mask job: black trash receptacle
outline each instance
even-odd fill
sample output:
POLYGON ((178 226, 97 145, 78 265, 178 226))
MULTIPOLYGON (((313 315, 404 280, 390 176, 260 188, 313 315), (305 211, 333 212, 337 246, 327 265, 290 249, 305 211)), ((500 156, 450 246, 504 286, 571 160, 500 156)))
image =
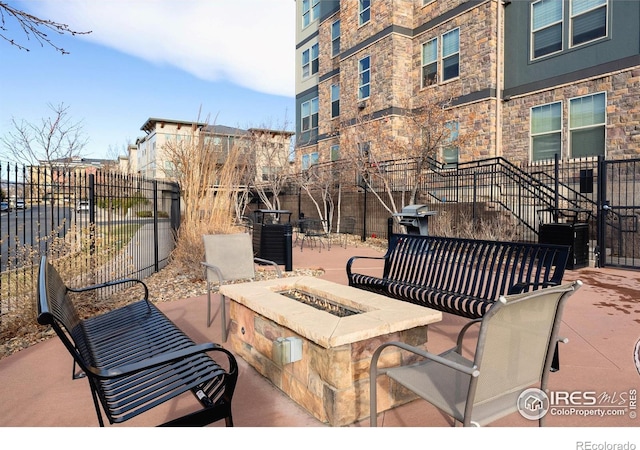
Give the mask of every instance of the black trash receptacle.
POLYGON ((542 223, 539 224, 539 243, 570 246, 569 256, 566 268, 571 270, 589 266, 589 227, 588 220, 590 215, 590 211, 570 209, 553 209, 551 212, 557 220, 565 218, 566 222, 542 223))
POLYGON ((257 210, 254 214, 255 219, 253 229, 253 248, 255 257, 270 260, 285 266, 285 271, 292 271, 292 226, 290 222, 291 212, 286 210, 257 210))
POLYGON ((400 213, 395 213, 392 215, 399 218, 398 223, 404 226, 407 234, 416 235, 421 235, 428 236, 428 221, 429 217, 435 215, 436 211, 429 210, 427 205, 409 205, 404 207, 400 213))

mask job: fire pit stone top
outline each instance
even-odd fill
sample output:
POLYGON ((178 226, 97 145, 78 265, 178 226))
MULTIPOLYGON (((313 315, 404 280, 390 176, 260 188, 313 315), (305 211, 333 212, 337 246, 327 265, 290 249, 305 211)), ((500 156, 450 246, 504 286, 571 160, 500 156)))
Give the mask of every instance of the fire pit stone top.
POLYGON ((314 277, 303 276, 244 283, 223 285, 220 289, 221 294, 267 318, 292 330, 326 349, 416 327, 430 324, 441 320, 441 313, 434 310, 314 277), (339 317, 283 295, 282 291, 301 291, 360 312, 346 317, 339 317))

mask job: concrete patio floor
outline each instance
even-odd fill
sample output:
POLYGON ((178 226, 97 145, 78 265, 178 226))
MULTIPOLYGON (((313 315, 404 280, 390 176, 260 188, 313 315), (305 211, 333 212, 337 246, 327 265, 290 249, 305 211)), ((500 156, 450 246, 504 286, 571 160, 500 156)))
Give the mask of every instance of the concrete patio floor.
MULTIPOLYGON (((590 393, 597 395, 597 405, 588 410, 598 409, 606 412, 604 416, 584 415, 585 409, 563 410, 566 414, 548 415, 546 425, 550 428, 595 428, 619 440, 640 423, 629 395, 640 390, 640 376, 633 360, 634 345, 640 338, 640 273, 616 269, 584 268, 565 272, 565 281, 580 279, 585 285, 568 300, 560 333, 570 341, 560 349, 561 370, 551 375, 548 388, 553 392, 590 393), (622 415, 606 415, 615 409, 623 411, 622 415)), ((56 337, 35 345, 0 361, 0 427, 97 427, 97 421, 87 381, 71 379, 72 362, 69 355, 56 337)), ((234 427, 313 427, 328 428, 292 401, 239 357, 240 373, 233 403, 234 427)), ((352 255, 382 255, 381 251, 367 247, 350 245, 345 249, 334 243, 330 250, 294 247, 293 262, 295 268, 322 268, 325 272, 322 278, 346 285, 345 264, 352 255)), ((209 329, 205 326, 206 296, 158 304, 160 308, 197 342, 220 342, 219 317, 209 329)), ((380 414, 378 420, 379 425, 386 428, 409 427, 450 427, 451 422, 434 408, 420 399, 380 414)), ((183 414, 192 409, 195 403, 189 394, 112 428, 152 426, 183 414)), ((443 321, 429 326, 429 351, 438 352, 450 347, 465 320, 443 313, 443 321)), ((490 428, 518 427, 531 428, 538 425, 516 413, 491 424, 490 428)), ((381 266, 375 262, 358 265, 359 269, 377 273, 381 266)), ((368 421, 353 424, 350 428, 368 428, 368 421)), ((221 422, 211 426, 220 427, 225 425, 221 422)))

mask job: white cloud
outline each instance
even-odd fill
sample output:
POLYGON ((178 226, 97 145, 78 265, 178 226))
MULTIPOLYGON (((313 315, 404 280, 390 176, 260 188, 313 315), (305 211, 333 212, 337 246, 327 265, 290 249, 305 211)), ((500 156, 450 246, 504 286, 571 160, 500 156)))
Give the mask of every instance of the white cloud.
POLYGON ((68 24, 71 29, 79 31, 92 30, 85 38, 101 44, 155 63, 172 65, 203 79, 213 81, 224 80, 263 93, 288 96, 294 95, 295 0, 40 0, 29 5, 31 10, 42 17, 68 24))

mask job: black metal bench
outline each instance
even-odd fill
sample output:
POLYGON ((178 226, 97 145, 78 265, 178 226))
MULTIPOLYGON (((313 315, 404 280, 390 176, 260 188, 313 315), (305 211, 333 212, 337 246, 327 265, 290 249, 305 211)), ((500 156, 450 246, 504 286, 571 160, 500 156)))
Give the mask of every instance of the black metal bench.
POLYGON ((383 257, 354 256, 349 259, 346 266, 349 285, 355 287, 456 315, 474 319, 481 318, 501 295, 509 295, 561 284, 566 266, 570 248, 566 246, 544 244, 490 241, 405 234, 391 234, 388 249, 383 257), (381 277, 362 274, 354 272, 354 261, 364 259, 384 259, 383 273, 381 277))
POLYGON ((100 406, 111 424, 126 421, 188 391, 192 392, 199 403, 199 409, 179 418, 166 422, 161 426, 202 426, 224 419, 227 426, 233 426, 231 404, 238 374, 236 359, 229 351, 214 343, 196 344, 148 299, 148 289, 141 280, 124 279, 77 289, 67 288, 54 267, 43 257, 40 264, 38 279, 38 323, 52 327, 74 359, 73 377, 87 376, 100 426, 105 426, 100 406), (131 282, 141 284, 144 289, 144 298, 119 308, 82 320, 68 295, 71 292, 84 292, 131 282), (226 368, 216 362, 207 352, 215 352, 226 356, 226 368), (83 372, 76 376, 76 363, 83 372))

